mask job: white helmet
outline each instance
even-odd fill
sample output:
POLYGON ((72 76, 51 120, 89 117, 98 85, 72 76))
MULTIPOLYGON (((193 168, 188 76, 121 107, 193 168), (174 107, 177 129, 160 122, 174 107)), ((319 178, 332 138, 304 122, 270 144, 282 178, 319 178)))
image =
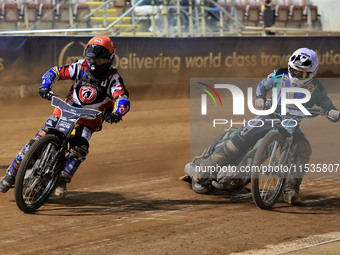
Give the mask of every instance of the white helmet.
POLYGON ((319 63, 317 55, 314 50, 306 48, 300 48, 293 53, 289 59, 288 66, 288 72, 290 81, 292 85, 298 87, 302 87, 307 84, 311 81, 314 76, 315 78, 319 65, 319 63))

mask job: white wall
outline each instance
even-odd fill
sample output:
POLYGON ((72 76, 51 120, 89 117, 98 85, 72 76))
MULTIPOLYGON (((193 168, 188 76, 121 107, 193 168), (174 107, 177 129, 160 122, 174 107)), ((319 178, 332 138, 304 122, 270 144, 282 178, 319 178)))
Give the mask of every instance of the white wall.
POLYGON ((318 12, 321 16, 322 29, 325 31, 340 31, 340 0, 310 0, 313 4, 318 6, 318 12))

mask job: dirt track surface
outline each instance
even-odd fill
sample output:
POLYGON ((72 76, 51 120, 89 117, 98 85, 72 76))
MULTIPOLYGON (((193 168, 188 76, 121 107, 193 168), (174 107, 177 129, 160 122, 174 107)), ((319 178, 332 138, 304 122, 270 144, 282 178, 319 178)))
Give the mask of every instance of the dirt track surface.
MULTIPOLYGON (((0 241, 1 253, 12 254, 206 254, 227 254, 233 252, 240 252, 317 234, 340 231, 340 179, 322 180, 305 179, 301 188, 305 204, 299 208, 280 203, 276 205, 273 211, 263 211, 257 208, 252 201, 250 194, 236 195, 225 194, 207 195, 199 195, 194 193, 187 184, 178 180, 179 176, 183 175, 183 168, 189 159, 189 99, 179 99, 151 101, 141 100, 133 102, 132 109, 123 122, 116 125, 105 125, 103 130, 92 137, 89 156, 78 171, 69 187, 69 195, 64 199, 51 198, 37 213, 31 215, 23 213, 16 207, 13 190, 0 195, 0 241)), ((49 102, 36 98, 32 100, 0 101, 0 172, 2 176, 14 156, 35 133, 52 111, 49 102)), ((321 121, 320 128, 327 127, 326 135, 321 137, 316 125, 305 131, 313 146, 312 161, 339 163, 339 125, 321 121)), ((336 104, 340 109, 340 104, 337 100, 336 104)))

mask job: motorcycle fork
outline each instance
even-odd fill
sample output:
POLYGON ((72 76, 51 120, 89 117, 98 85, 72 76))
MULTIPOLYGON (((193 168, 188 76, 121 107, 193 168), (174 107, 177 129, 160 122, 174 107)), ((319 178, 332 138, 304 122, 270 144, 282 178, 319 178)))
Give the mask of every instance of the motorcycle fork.
MULTIPOLYGON (((62 145, 60 149, 55 151, 54 154, 56 155, 52 155, 52 157, 49 163, 48 171, 46 171, 46 174, 50 174, 53 169, 53 173, 51 173, 53 175, 54 175, 59 172, 63 169, 59 170, 58 168, 56 172, 55 169, 56 169, 58 164, 64 165, 63 164, 66 162, 61 157, 66 154, 68 141, 67 139, 64 139, 62 143, 62 145)), ((63 167, 59 167, 61 168, 63 167)))

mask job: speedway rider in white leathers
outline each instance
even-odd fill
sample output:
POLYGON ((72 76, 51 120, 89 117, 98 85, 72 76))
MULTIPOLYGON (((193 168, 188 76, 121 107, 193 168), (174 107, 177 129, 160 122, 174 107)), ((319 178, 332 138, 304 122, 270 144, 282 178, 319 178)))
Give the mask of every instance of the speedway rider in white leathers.
MULTIPOLYGON (((316 105, 322 108, 327 114, 332 122, 339 122, 339 111, 335 108, 319 80, 315 78, 319 66, 317 54, 313 50, 306 48, 300 48, 293 53, 289 59, 288 68, 283 68, 276 70, 258 84, 256 95, 255 106, 262 109, 264 108, 266 100, 267 92, 274 87, 278 87, 278 91, 284 86, 296 87, 308 89, 311 94, 311 98, 304 106, 308 108, 316 105), (281 82, 284 80, 288 82, 281 82)), ((224 145, 214 151, 214 153, 200 163, 200 166, 206 169, 210 166, 216 165, 227 166, 233 159, 238 158, 245 153, 272 128, 271 122, 265 120, 276 118, 275 112, 280 113, 279 108, 273 113, 275 114, 258 116, 251 120, 252 126, 247 125, 236 132, 234 136, 226 141, 224 145), (257 121, 265 125, 256 127, 257 121)), ((293 142, 295 153, 296 164, 303 166, 309 161, 312 151, 311 146, 299 127, 294 135, 293 142)), ((301 199, 299 193, 299 188, 305 171, 296 174, 290 173, 287 179, 283 192, 283 197, 285 201, 291 204, 296 205, 301 203, 301 199)), ((196 171, 193 176, 193 189, 198 193, 204 193, 207 189, 207 184, 211 182, 212 175, 208 172, 196 171)), ((306 96, 302 93, 293 93, 292 98, 302 98, 306 96)), ((223 174, 218 177, 218 183, 223 182, 223 174)), ((281 104, 281 96, 279 92, 278 97, 278 104, 281 104)), ((190 172, 190 170, 186 170, 186 173, 190 172)))

